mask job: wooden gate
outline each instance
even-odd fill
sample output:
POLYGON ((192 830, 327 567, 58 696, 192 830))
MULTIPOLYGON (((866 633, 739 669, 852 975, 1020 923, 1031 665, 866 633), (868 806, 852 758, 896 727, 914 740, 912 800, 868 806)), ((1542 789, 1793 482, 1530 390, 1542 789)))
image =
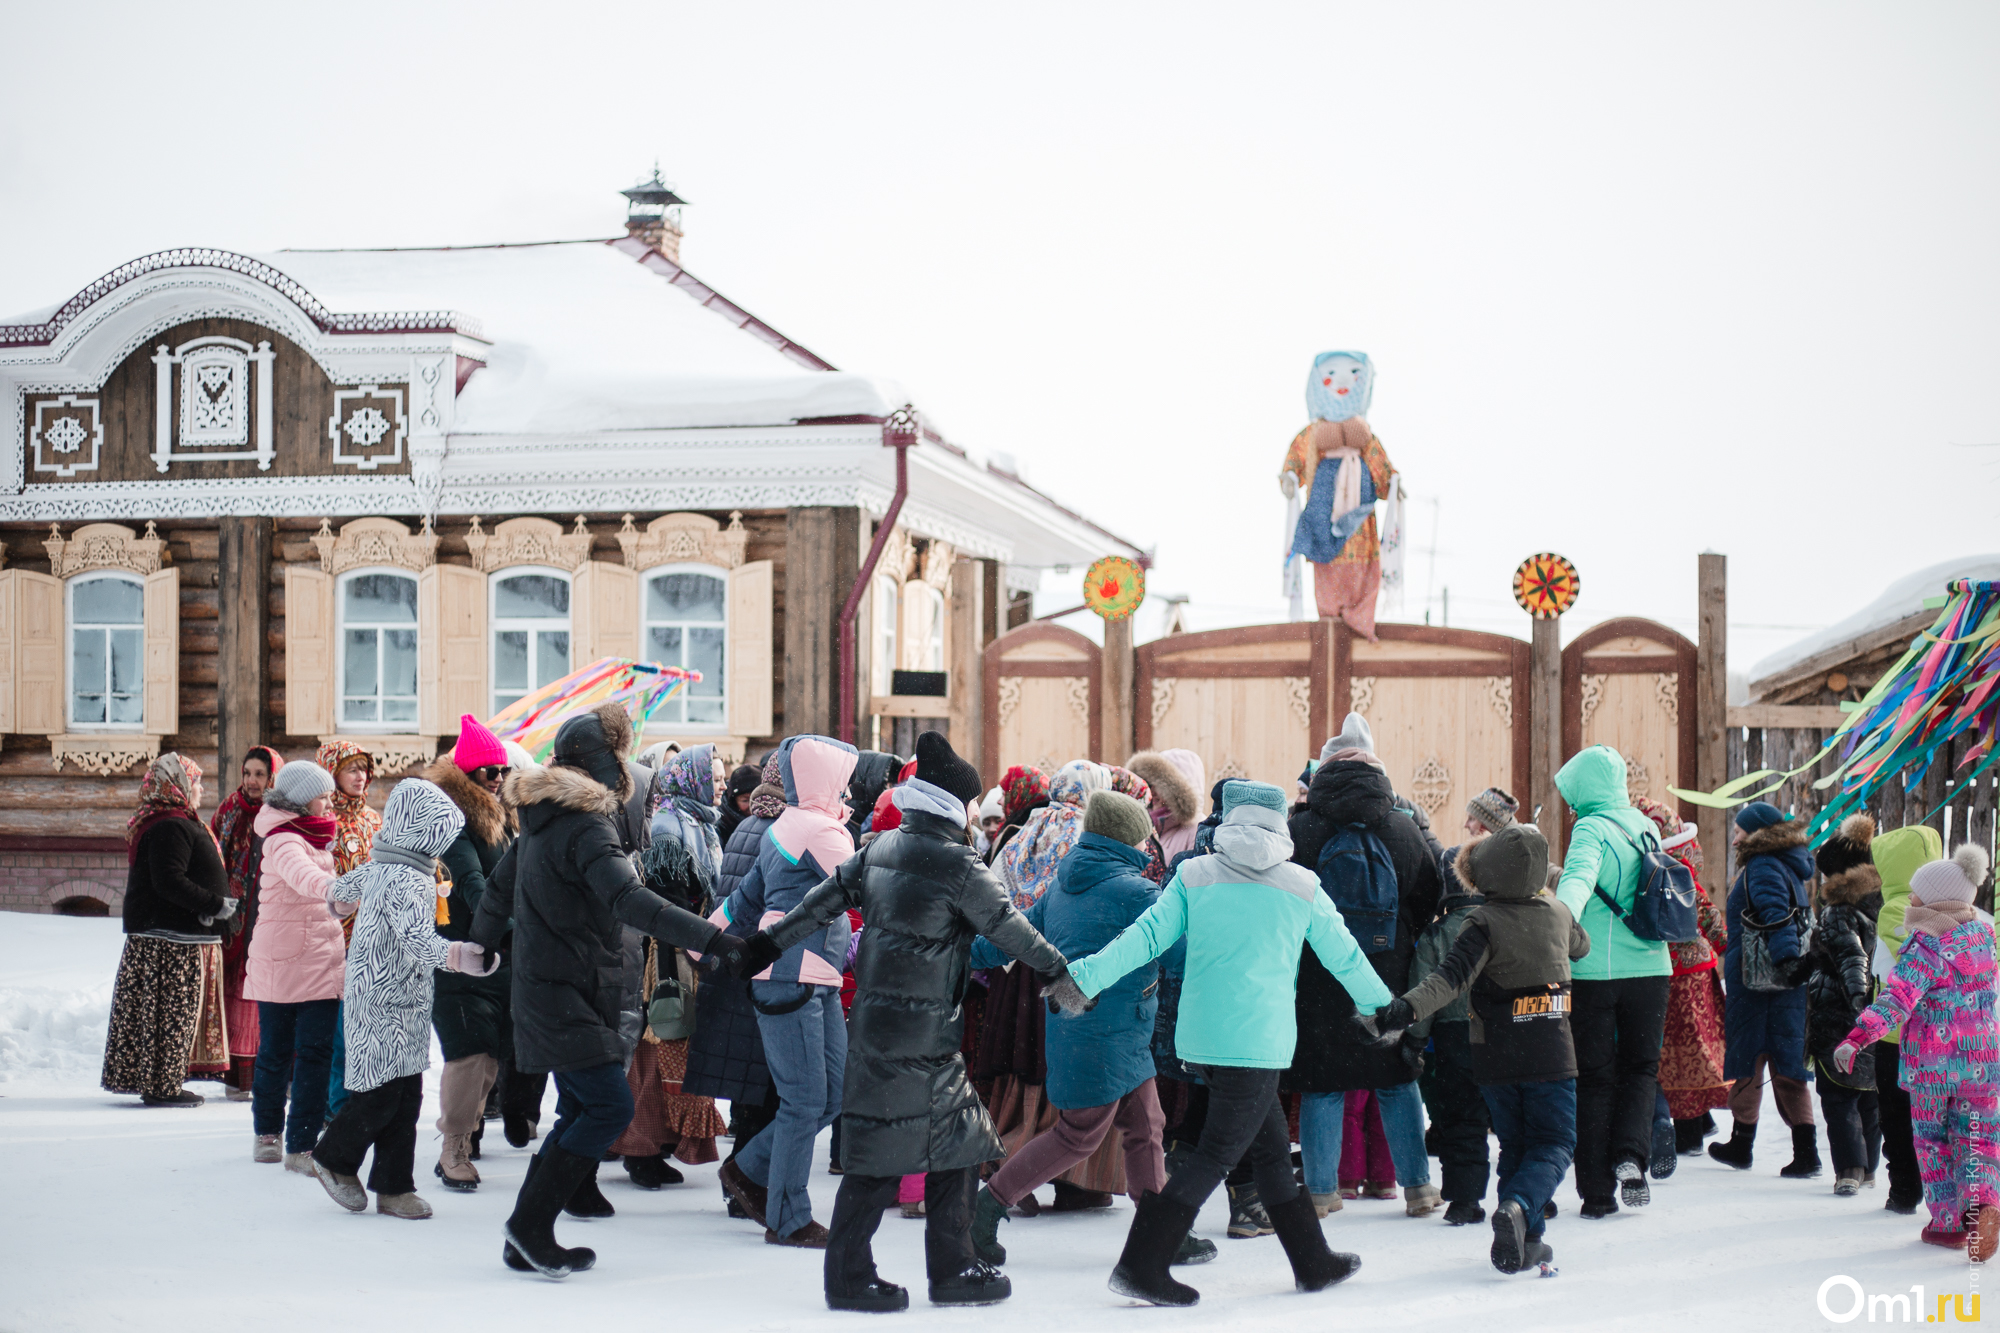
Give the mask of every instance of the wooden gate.
POLYGON ((1369 720, 1377 751, 1397 792, 1427 812, 1442 843, 1453 845, 1466 802, 1489 786, 1503 786, 1525 803, 1530 789, 1530 645, 1497 633, 1378 622, 1379 641, 1371 643, 1338 624, 1333 632, 1332 696, 1341 706, 1329 710, 1329 727, 1314 734, 1324 741, 1351 709, 1369 720))
POLYGON ((1330 622, 1320 621, 1169 635, 1137 648, 1135 736, 1139 749, 1185 748, 1201 755, 1211 782, 1234 776, 1277 784, 1291 798, 1296 778, 1329 731, 1330 622))
MULTIPOLYGON (((1598 624, 1579 636, 1562 651, 1562 752, 1566 760, 1591 744, 1608 744, 1626 759, 1630 794, 1668 802, 1670 786, 1691 786, 1696 769, 1695 689, 1697 645, 1669 627, 1643 618, 1620 618, 1598 624)), ((1695 818, 1695 806, 1674 802, 1683 819, 1695 818)))
POLYGON ((1101 649, 1081 634, 1060 626, 1030 623, 993 640, 984 650, 983 779, 990 788, 1010 766, 1024 763, 1052 775, 1064 763, 1081 758, 1098 759, 1101 746, 1101 649))

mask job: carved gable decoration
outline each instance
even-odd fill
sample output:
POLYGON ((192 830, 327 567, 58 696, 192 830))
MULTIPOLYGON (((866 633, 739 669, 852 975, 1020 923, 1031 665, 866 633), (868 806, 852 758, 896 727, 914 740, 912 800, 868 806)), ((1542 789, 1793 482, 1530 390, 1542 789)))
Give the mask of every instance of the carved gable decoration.
POLYGON ((642 572, 666 563, 701 563, 734 570, 745 562, 748 533, 741 523, 741 511, 735 511, 726 530, 716 520, 697 513, 670 513, 650 522, 642 534, 634 525, 634 516, 627 513, 617 537, 629 569, 642 572))
POLYGON ((925 583, 940 592, 948 592, 951 572, 955 557, 955 551, 949 543, 934 538, 928 541, 922 560, 922 578, 925 583))
POLYGON ((42 479, 66 478, 97 471, 104 439, 104 427, 99 398, 66 394, 34 402, 29 431, 30 470, 42 479))
POLYGON ((44 543, 50 557, 52 574, 59 579, 98 569, 122 569, 143 575, 156 573, 166 561, 165 541, 158 537, 155 523, 147 522, 144 536, 137 535, 132 528, 117 524, 99 523, 80 526, 66 540, 57 525, 51 525, 51 535, 44 543))
POLYGON ((254 347, 245 340, 221 335, 196 338, 171 349, 161 343, 154 353, 156 407, 153 461, 156 471, 164 474, 176 459, 255 460, 258 469, 268 471, 275 454, 272 432, 272 368, 275 357, 270 340, 260 340, 254 347), (177 400, 178 413, 168 409, 177 400))
POLYGON ((345 523, 336 535, 327 519, 311 540, 320 553, 322 571, 333 576, 355 568, 389 566, 420 572, 436 564, 437 538, 427 517, 420 532, 413 535, 405 524, 388 518, 362 518, 345 523))
POLYGON ((582 515, 576 516, 573 532, 565 534, 559 524, 540 517, 522 517, 502 521, 490 535, 482 529, 480 516, 474 516, 466 541, 476 569, 486 573, 513 566, 534 565, 550 567, 573 573, 589 562, 592 540, 582 515))
POLYGON ((334 394, 334 410, 328 422, 328 434, 333 446, 332 462, 338 467, 349 466, 368 471, 402 462, 406 426, 402 386, 364 385, 358 388, 338 390, 334 394))

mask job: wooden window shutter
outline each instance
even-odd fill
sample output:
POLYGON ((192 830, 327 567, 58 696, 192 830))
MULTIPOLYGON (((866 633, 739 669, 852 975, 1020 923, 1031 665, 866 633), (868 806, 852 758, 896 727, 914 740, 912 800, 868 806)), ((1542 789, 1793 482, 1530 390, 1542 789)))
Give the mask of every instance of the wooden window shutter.
POLYGON ((334 732, 334 685, 337 658, 334 625, 334 579, 319 570, 305 565, 290 564, 285 567, 285 731, 290 736, 315 737, 334 732))
POLYGON ((168 736, 178 734, 180 570, 169 566, 146 576, 144 588, 144 665, 143 730, 149 735, 168 736))
POLYGON ((748 738, 768 736, 772 730, 773 652, 773 561, 766 560, 747 563, 729 573, 725 656, 727 723, 730 733, 748 738))
POLYGON ((460 718, 467 713, 483 720, 492 713, 488 685, 488 618, 487 577, 474 568, 455 565, 434 565, 418 574, 418 611, 419 697, 417 731, 424 736, 457 735, 460 718))
POLYGON ((574 575, 571 592, 572 668, 582 668, 603 657, 637 660, 640 656, 638 613, 638 574, 628 567, 589 560, 574 575))
POLYGON ((11 572, 9 659, 12 673, 11 688, 12 721, 7 730, 21 734, 52 735, 67 731, 64 598, 62 581, 48 575, 23 570, 11 572))

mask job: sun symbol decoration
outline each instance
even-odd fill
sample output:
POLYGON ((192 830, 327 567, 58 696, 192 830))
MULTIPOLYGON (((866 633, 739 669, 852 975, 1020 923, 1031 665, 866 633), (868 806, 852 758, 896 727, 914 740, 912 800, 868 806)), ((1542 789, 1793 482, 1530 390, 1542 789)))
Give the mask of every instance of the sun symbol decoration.
POLYGON ((1564 613, 1574 604, 1580 589, 1580 579, 1574 564, 1560 555, 1545 552, 1530 556, 1518 566, 1513 579, 1513 595, 1518 604, 1535 619, 1552 619, 1564 613))
POLYGON ((1086 606, 1107 621, 1123 620, 1131 615, 1143 600, 1145 593, 1145 576, 1143 568, 1134 561, 1124 557, 1108 556, 1095 561, 1084 576, 1084 598, 1086 606))

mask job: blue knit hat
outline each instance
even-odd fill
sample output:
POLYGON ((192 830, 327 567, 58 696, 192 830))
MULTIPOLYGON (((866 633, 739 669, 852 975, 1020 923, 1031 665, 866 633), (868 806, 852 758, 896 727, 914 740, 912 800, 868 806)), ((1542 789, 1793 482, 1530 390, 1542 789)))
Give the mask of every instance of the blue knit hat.
POLYGON ((1773 805, 1763 801, 1753 801, 1742 807, 1734 817, 1734 823, 1748 835, 1786 821, 1788 817, 1773 805))
POLYGON ((1225 818, 1232 809, 1241 806, 1255 806, 1269 809, 1282 815, 1288 811, 1288 805, 1282 791, 1274 785, 1246 780, 1230 780, 1222 786, 1222 807, 1225 818))

